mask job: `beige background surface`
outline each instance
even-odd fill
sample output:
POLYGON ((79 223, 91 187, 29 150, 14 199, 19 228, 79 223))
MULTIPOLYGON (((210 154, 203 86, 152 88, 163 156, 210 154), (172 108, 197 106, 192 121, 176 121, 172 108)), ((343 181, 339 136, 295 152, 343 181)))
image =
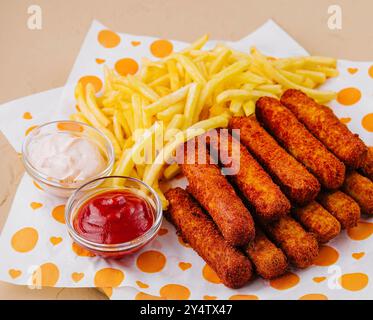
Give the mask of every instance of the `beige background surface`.
MULTIPOLYGON (((311 53, 318 55, 326 55, 355 60, 373 60, 373 31, 370 25, 373 9, 373 1, 369 0, 234 0, 42 0, 0 0, 0 59, 1 63, 0 84, 0 104, 20 97, 60 86, 64 84, 92 19, 97 19, 115 31, 190 41, 205 33, 209 33, 211 38, 232 40, 236 40, 246 35, 271 17, 311 53), (41 7, 43 20, 42 30, 28 30, 27 25, 27 7, 35 3, 41 7), (340 5, 343 13, 343 21, 342 30, 330 30, 327 25, 328 16, 327 9, 332 4, 340 5)), ((19 157, 7 142, 4 136, 0 134, 0 152, 2 156, 0 163, 0 229, 5 221, 15 190, 23 171, 19 157)), ((23 287, 0 283, 0 299, 104 299, 103 295, 93 289, 63 289, 49 288, 41 290, 33 290, 23 287)))

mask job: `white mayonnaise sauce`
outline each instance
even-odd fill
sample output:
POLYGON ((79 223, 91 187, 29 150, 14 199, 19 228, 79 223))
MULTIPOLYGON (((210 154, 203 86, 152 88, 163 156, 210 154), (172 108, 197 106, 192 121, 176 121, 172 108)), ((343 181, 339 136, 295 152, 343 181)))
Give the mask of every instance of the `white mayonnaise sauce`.
POLYGON ((68 133, 43 133, 35 136, 30 142, 27 149, 30 163, 40 172, 48 177, 71 183, 77 181, 85 180, 101 172, 106 166, 106 161, 100 151, 98 146, 87 138, 75 136, 68 133))

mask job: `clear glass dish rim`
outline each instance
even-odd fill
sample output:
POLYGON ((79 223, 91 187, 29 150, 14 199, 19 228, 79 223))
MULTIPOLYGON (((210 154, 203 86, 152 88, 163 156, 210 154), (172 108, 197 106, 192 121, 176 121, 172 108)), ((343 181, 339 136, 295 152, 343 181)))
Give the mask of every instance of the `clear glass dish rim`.
POLYGON ((112 176, 101 177, 91 180, 80 187, 72 193, 67 202, 65 208, 65 220, 68 231, 73 240, 91 250, 95 251, 99 251, 103 253, 127 251, 140 247, 152 239, 158 232, 162 223, 163 218, 161 201, 155 190, 149 185, 138 179, 126 176, 117 176, 112 176), (73 201, 75 200, 76 194, 89 184, 94 183, 98 181, 113 178, 118 178, 133 181, 143 186, 152 193, 155 199, 155 220, 152 226, 142 235, 130 241, 116 244, 104 244, 98 243, 85 239, 76 232, 70 221, 70 216, 72 209, 73 201))
POLYGON ((71 189, 73 190, 78 188, 78 186, 73 186, 63 185, 57 181, 52 179, 39 171, 32 164, 29 160, 26 150, 27 143, 34 137, 34 133, 39 129, 60 123, 65 123, 67 122, 76 124, 94 130, 97 134, 103 138, 109 147, 107 151, 108 153, 108 162, 105 168, 100 172, 94 176, 90 178, 88 182, 94 179, 107 176, 111 171, 113 167, 115 158, 114 149, 112 144, 110 140, 104 135, 102 131, 87 124, 82 122, 70 120, 58 120, 54 121, 47 122, 34 128, 26 137, 23 142, 22 147, 22 161, 26 170, 32 177, 41 182, 47 185, 52 186, 57 188, 61 188, 66 190, 71 189))

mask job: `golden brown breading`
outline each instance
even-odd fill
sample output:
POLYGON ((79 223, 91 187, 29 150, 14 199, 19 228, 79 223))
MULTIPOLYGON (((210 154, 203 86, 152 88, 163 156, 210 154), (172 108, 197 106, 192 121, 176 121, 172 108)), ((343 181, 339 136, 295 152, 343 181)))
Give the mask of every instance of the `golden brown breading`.
POLYGON ((317 240, 314 235, 305 231, 298 222, 289 216, 286 216, 281 218, 276 222, 264 225, 265 230, 270 238, 281 248, 291 263, 296 267, 301 268, 305 268, 311 265, 316 257, 318 256, 319 249, 317 240))
POLYGON ((168 191, 165 195, 170 204, 166 216, 175 226, 185 242, 189 243, 194 250, 200 255, 217 274, 221 281, 227 286, 231 288, 239 288, 246 284, 252 277, 252 267, 250 261, 241 252, 229 245, 219 232, 214 224, 186 191, 180 188, 176 188, 168 191))
POLYGON ((304 205, 313 200, 320 190, 320 185, 317 179, 300 163, 290 155, 278 144, 274 138, 262 128, 254 116, 249 117, 235 117, 230 120, 229 127, 232 129, 240 129, 240 140, 273 177, 276 183, 279 183, 286 195, 294 202, 299 205, 304 205))
POLYGON ((229 243, 235 246, 242 246, 255 238, 255 229, 253 220, 250 213, 239 198, 231 185, 223 175, 217 165, 212 164, 210 157, 206 150, 206 163, 199 163, 194 159, 198 159, 198 146, 194 147, 195 153, 187 150, 187 143, 184 144, 184 163, 181 165, 182 171, 188 180, 189 184, 187 189, 193 196, 211 216, 224 237, 229 243))
POLYGON ((335 156, 326 149, 322 143, 318 140, 299 122, 291 111, 285 107, 276 99, 269 97, 261 97, 256 104, 256 114, 257 118, 274 136, 296 159, 302 163, 318 178, 320 183, 327 189, 337 189, 343 184, 345 173, 345 167, 343 163, 338 160, 335 156))
POLYGON ((345 181, 343 186, 343 190, 355 200, 359 204, 362 213, 371 215, 373 212, 373 182, 369 179, 361 175, 355 171, 347 173, 345 181))
POLYGON ((367 150, 366 146, 357 134, 353 134, 336 116, 330 108, 319 104, 300 90, 289 89, 282 94, 281 103, 287 107, 296 116, 298 120, 304 124, 306 128, 343 162, 348 166, 352 168, 358 168, 362 162, 367 150))
POLYGON ((277 185, 273 182, 271 178, 251 155, 244 146, 230 135, 227 129, 221 129, 221 130, 210 132, 205 135, 208 144, 212 154, 216 154, 219 159, 220 164, 235 174, 231 176, 234 182, 248 201, 255 209, 256 215, 261 219, 268 222, 275 220, 289 212, 291 207, 290 203, 277 185))
POLYGON ((341 226, 337 219, 331 214, 323 208, 320 204, 314 201, 303 207, 293 209, 293 213, 306 230, 313 233, 319 242, 325 243, 336 237, 341 231, 341 226))
POLYGON ((255 267, 256 272, 265 279, 272 279, 277 277, 285 273, 288 266, 286 257, 282 251, 273 244, 259 228, 256 228, 256 232, 255 239, 246 247, 245 251, 251 260, 255 267))
POLYGON ((362 162, 361 169, 362 173, 372 181, 373 181, 373 147, 369 147, 366 155, 362 162))
POLYGON ((360 207, 350 196, 338 190, 337 191, 325 192, 321 192, 318 196, 318 200, 322 206, 336 218, 340 222, 342 229, 348 229, 356 226, 360 218, 360 207))

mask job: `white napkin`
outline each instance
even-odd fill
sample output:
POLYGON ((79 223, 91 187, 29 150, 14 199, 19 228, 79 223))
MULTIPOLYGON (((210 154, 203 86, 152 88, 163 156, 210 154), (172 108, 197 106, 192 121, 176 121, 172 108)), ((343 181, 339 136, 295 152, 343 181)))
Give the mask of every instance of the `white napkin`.
MULTIPOLYGON (((344 299, 372 299, 372 287, 369 277, 373 279, 372 246, 373 237, 359 241, 353 240, 344 232, 324 248, 323 252, 337 259, 329 266, 314 266, 305 270, 293 270, 293 274, 272 284, 259 278, 239 290, 228 289, 221 284, 208 272, 203 272, 205 263, 193 250, 182 245, 175 234, 175 228, 165 221, 162 227, 164 233, 138 253, 118 261, 103 260, 97 257, 80 256, 74 251, 64 224, 59 221, 60 210, 52 210, 63 204, 63 200, 51 197, 36 188, 29 177, 25 175, 19 187, 10 213, 0 239, 0 252, 2 259, 0 266, 0 280, 19 284, 31 284, 31 276, 36 269, 41 270, 42 284, 60 287, 90 287, 97 286, 118 288, 104 290, 113 299, 129 299, 149 297, 145 295, 198 299, 209 298, 227 299, 233 296, 237 298, 282 299, 297 299, 308 294, 316 294, 315 298, 344 299), (336 285, 336 279, 343 274, 354 284, 346 289, 336 285), (354 292, 351 288, 360 289, 354 292)), ((30 126, 53 120, 66 118, 75 111, 74 86, 82 76, 93 75, 102 78, 102 68, 95 59, 105 59, 105 64, 112 67, 119 58, 130 57, 140 62, 141 56, 154 59, 148 47, 157 38, 119 34, 120 42, 115 48, 103 48, 98 41, 98 32, 108 28, 94 21, 87 35, 60 99, 61 88, 11 102, 0 107, 0 128, 18 152, 26 130, 30 126), (25 111, 31 113, 32 119, 23 119, 25 111)), ((339 117, 351 118, 348 124, 352 131, 360 134, 367 144, 373 144, 373 134, 368 114, 373 113, 373 80, 367 72, 373 63, 365 62, 339 61, 340 77, 327 81, 326 88, 338 91, 344 88, 357 87, 363 96, 354 106, 344 106, 335 101, 331 105, 339 117)), ((225 42, 236 49, 247 52, 253 44, 267 55, 282 57, 307 54, 305 50, 271 20, 256 31, 238 42, 225 42)), ((175 51, 182 49, 187 44, 171 40, 175 51)), ((373 224, 363 224, 365 228, 373 231, 373 224)), ((208 46, 212 47, 217 41, 211 41, 208 46)))

